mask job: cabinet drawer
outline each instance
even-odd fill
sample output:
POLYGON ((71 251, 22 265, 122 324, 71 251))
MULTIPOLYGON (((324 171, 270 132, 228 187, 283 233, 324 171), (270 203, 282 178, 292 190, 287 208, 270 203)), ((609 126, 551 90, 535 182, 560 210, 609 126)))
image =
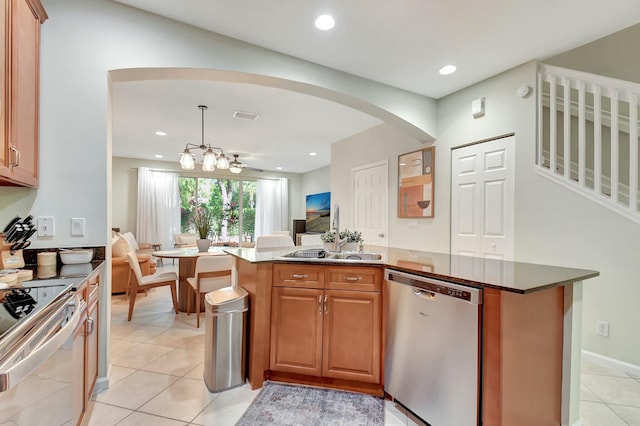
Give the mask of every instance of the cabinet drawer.
POLYGON ((315 265, 281 264, 275 264, 273 270, 273 286, 278 287, 291 287, 312 288, 316 288, 320 289, 324 288, 324 280, 323 267, 315 265))
POLYGON ((325 269, 325 288, 330 289, 342 290, 371 291, 380 292, 382 283, 382 269, 377 267, 326 266, 325 269))

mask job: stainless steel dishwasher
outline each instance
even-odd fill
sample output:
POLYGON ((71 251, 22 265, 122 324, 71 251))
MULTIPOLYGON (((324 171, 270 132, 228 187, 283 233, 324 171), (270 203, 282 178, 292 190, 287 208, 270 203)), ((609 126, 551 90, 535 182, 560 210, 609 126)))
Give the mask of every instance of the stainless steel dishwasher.
POLYGON ((477 425, 479 417, 480 359, 479 355, 482 290, 412 274, 385 269, 387 283, 385 293, 386 321, 385 368, 385 392, 432 426, 466 426, 477 425))

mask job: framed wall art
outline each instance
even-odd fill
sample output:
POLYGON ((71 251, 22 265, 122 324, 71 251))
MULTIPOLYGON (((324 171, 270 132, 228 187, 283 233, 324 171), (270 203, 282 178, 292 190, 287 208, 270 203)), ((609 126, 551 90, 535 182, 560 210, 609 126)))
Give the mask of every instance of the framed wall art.
POLYGON ((435 159, 434 146, 416 151, 403 154, 398 156, 398 181, 399 185, 398 194, 398 217, 403 218, 434 218, 434 191, 435 159))

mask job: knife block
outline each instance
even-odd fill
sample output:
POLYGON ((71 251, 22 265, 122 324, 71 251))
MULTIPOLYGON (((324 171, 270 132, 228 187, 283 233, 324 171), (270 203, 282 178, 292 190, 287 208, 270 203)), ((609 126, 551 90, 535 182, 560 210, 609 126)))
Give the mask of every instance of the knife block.
POLYGON ((0 269, 14 269, 21 268, 25 266, 22 250, 10 251, 11 244, 6 243, 3 235, 0 239, 0 269))

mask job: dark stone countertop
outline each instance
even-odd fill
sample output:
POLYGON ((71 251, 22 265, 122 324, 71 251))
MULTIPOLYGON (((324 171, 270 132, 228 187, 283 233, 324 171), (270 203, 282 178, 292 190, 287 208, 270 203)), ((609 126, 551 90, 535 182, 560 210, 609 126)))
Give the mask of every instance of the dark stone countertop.
POLYGON ((443 253, 372 246, 365 246, 365 251, 382 254, 382 260, 376 261, 284 258, 283 255, 303 248, 299 247, 267 251, 261 251, 250 248, 225 248, 224 251, 251 263, 267 262, 278 263, 301 263, 326 265, 381 266, 391 269, 477 288, 488 288, 524 294, 569 284, 598 276, 599 272, 591 270, 491 259, 454 255, 443 253))

